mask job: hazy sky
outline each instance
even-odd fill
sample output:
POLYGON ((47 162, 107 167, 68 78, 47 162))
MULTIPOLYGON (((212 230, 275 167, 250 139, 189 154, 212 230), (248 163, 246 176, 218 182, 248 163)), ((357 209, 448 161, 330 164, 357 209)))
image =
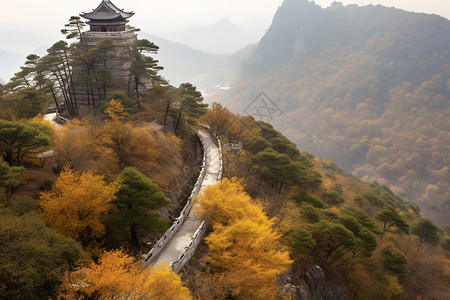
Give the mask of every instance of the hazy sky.
MULTIPOLYGON (((262 35, 269 26, 273 16, 282 0, 136 0, 113 0, 118 7, 136 12, 131 24, 149 33, 161 35, 180 31, 189 26, 207 25, 215 22, 224 17, 229 17, 231 21, 247 30, 256 34, 262 35)), ((0 31, 26 31, 52 37, 59 34, 59 30, 71 15, 77 15, 82 11, 89 11, 99 4, 101 0, 0 0, 0 10, 3 16, 0 20, 0 31)), ((401 8, 406 10, 419 12, 434 13, 450 19, 450 0, 390 0, 372 1, 340 0, 345 4, 355 3, 359 5, 380 4, 401 8)), ((325 0, 317 0, 316 3, 324 7, 328 6, 333 1, 325 0)))

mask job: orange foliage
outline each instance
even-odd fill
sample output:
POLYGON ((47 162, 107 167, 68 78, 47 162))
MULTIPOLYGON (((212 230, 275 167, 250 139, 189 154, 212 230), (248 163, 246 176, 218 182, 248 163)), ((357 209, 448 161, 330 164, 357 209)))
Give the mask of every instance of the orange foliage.
POLYGON ((136 127, 129 123, 123 121, 124 113, 120 103, 115 103, 113 99, 111 105, 106 109, 111 119, 102 123, 93 119, 85 119, 81 121, 75 121, 65 126, 58 135, 54 150, 60 166, 68 165, 78 170, 93 170, 106 175, 110 178, 114 178, 126 167, 134 167, 157 183, 163 191, 167 191, 171 179, 178 173, 181 162, 178 152, 181 146, 180 140, 168 133, 156 132, 146 127, 136 127))
POLYGON ((88 267, 82 268, 68 275, 62 287, 60 298, 68 299, 98 299, 122 300, 147 299, 174 300, 185 300, 192 299, 189 290, 183 286, 180 277, 176 274, 166 265, 162 265, 159 267, 152 267, 145 269, 131 257, 119 250, 106 252, 101 257, 98 264, 92 262, 88 267))
POLYGON ((205 239, 209 249, 207 260, 211 266, 213 272, 213 276, 220 284, 222 291, 217 291, 221 296, 232 295, 238 299, 272 299, 277 291, 275 277, 286 271, 291 262, 288 252, 283 250, 280 244, 280 236, 272 229, 273 223, 264 213, 262 207, 253 200, 244 192, 240 181, 234 178, 230 180, 226 179, 214 186, 210 186, 205 189, 204 193, 200 195, 198 211, 203 217, 208 216, 214 230, 205 239))
POLYGON ((115 198, 115 194, 117 190, 117 184, 113 183, 109 184, 105 183, 102 176, 95 175, 90 171, 83 173, 78 172, 68 169, 64 169, 61 173, 54 185, 51 191, 43 192, 40 197, 40 201, 41 213, 46 223, 60 232, 77 240, 82 242, 84 246, 89 249, 96 248, 95 240, 102 237, 105 231, 104 221, 108 214, 111 207, 110 202, 115 198))

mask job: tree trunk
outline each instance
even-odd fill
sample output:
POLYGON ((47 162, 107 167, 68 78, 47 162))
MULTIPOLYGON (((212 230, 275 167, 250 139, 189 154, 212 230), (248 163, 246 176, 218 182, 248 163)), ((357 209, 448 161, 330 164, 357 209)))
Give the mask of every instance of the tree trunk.
POLYGON ((174 132, 176 133, 174 134, 176 134, 179 124, 181 118, 182 110, 180 109, 179 115, 177 121, 174 132))
POLYGON ((132 244, 133 249, 139 249, 139 246, 137 234, 135 227, 136 226, 130 225, 131 242, 132 244))
POLYGON ((170 101, 167 101, 166 111, 164 119, 164 128, 166 125, 166 123, 170 107, 170 101))
POLYGON ((12 151, 7 151, 6 154, 5 161, 10 165, 8 166, 13 166, 13 158, 12 151))
POLYGON ((56 95, 54 91, 53 87, 50 86, 49 88, 50 88, 52 94, 57 110, 58 114, 62 113, 61 112, 58 104, 56 95))
POLYGON ((135 86, 136 96, 138 108, 140 106, 139 97, 139 77, 135 77, 135 86))

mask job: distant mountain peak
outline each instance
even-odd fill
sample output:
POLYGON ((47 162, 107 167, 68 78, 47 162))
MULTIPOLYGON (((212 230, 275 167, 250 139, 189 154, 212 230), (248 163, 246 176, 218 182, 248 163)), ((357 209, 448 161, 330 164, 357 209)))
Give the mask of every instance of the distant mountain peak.
POLYGON ((232 24, 234 25, 228 17, 224 17, 217 22, 218 23, 227 23, 232 24))
POLYGON ((227 17, 223 17, 223 18, 212 24, 204 26, 190 27, 179 33, 168 35, 167 38, 172 41, 185 44, 192 48, 208 52, 220 54, 225 54, 234 52, 240 50, 249 44, 256 42, 258 37, 253 37, 243 29, 235 24, 227 17))

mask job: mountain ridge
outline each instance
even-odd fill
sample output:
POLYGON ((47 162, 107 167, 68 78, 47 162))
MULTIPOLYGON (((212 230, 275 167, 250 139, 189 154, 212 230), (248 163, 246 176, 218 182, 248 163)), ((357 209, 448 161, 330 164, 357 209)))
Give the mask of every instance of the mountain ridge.
POLYGON ((395 192, 405 194, 408 200, 418 202, 427 217, 432 217, 438 224, 448 224, 450 208, 449 166, 450 125, 448 120, 450 91, 450 23, 447 19, 434 15, 418 14, 380 6, 344 6, 337 4, 325 9, 307 1, 286 0, 275 15, 273 24, 259 43, 255 52, 243 64, 243 79, 219 98, 225 105, 237 111, 250 99, 254 99, 255 91, 264 91, 285 112, 281 118, 275 119, 272 123, 303 149, 319 157, 328 157, 347 170, 366 180, 388 184, 395 192))

